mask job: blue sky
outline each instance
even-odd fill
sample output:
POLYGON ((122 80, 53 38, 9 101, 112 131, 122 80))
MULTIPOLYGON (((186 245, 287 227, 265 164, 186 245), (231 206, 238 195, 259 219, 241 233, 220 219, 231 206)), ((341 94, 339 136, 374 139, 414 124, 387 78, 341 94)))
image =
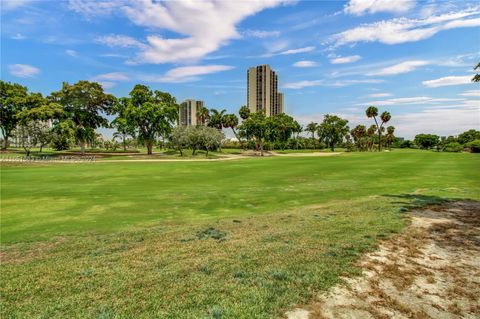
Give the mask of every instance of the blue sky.
POLYGON ((112 0, 94 1, 88 0, 50 1, 2 0, 1 23, 1 80, 20 83, 46 95, 60 88, 62 81, 94 80, 102 83, 107 91, 117 96, 126 96, 136 83, 143 83, 154 89, 171 92, 179 101, 188 98, 202 99, 211 108, 224 108, 233 113, 246 103, 246 72, 248 67, 268 63, 279 75, 280 86, 285 95, 285 111, 303 123, 322 120, 324 113, 337 114, 349 119, 351 128, 357 124, 371 124, 364 114, 365 107, 372 104, 392 113, 392 124, 397 128, 396 135, 410 138, 420 132, 454 135, 471 128, 480 128, 480 86, 470 82, 474 67, 480 60, 480 6, 477 1, 356 0, 344 1, 302 1, 280 0, 250 1, 140 1, 112 0))

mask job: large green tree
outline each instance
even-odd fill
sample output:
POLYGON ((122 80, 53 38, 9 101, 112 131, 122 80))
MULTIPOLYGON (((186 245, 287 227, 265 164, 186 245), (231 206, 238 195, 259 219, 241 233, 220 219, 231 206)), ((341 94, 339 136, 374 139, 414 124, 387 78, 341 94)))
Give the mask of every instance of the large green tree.
POLYGON ((206 125, 210 117, 210 113, 207 107, 202 106, 198 109, 197 110, 196 115, 199 120, 200 125, 206 125))
POLYGON ((99 83, 86 81, 83 80, 71 85, 68 83, 64 82, 61 90, 52 93, 50 98, 54 101, 62 105, 67 116, 75 125, 76 133, 75 131, 76 138, 81 148, 81 153, 84 154, 86 143, 94 138, 95 130, 100 127, 107 127, 109 123, 105 116, 113 113, 114 106, 116 102, 116 98, 113 95, 105 93, 102 87, 99 83))
POLYGON ((438 145, 440 141, 440 139, 438 135, 430 134, 418 134, 417 136, 416 134, 414 141, 416 145, 423 149, 429 149, 438 145))
POLYGON ((239 112, 240 117, 242 120, 246 120, 250 115, 251 112, 247 105, 246 107, 246 105, 240 107, 239 112))
POLYGON ((0 128, 3 140, 2 149, 6 149, 9 144, 9 139, 12 135, 13 131, 16 127, 18 123, 17 114, 26 107, 26 99, 28 95, 28 91, 27 88, 18 84, 2 81, 0 79, 0 128))
POLYGON ((382 133, 384 130, 383 126, 386 123, 391 119, 391 117, 390 113, 385 111, 380 116, 381 123, 377 120, 378 112, 378 108, 374 106, 369 106, 366 111, 366 114, 368 118, 373 118, 375 122, 376 128, 377 126, 378 142, 378 151, 381 151, 382 133))
POLYGON ((168 93, 157 90, 153 91, 147 86, 137 84, 129 94, 129 98, 126 102, 128 105, 125 112, 128 123, 136 128, 139 141, 143 143, 147 148, 147 154, 151 155, 153 151, 153 146, 157 137, 164 137, 169 136, 174 126, 178 119, 178 106, 174 97, 168 93))
POLYGON ((458 135, 458 137, 457 139, 460 144, 465 144, 471 142, 475 140, 480 140, 480 131, 473 129, 472 129, 458 135))
POLYGON ((330 147, 333 152, 336 146, 343 141, 348 134, 349 133, 348 120, 339 117, 335 115, 326 114, 323 121, 319 126, 317 131, 318 135, 323 142, 330 147))
POLYGON ((114 138, 120 138, 122 142, 123 150, 126 151, 126 147, 127 145, 126 141, 128 136, 135 137, 135 127, 132 123, 128 121, 126 112, 129 104, 129 98, 119 98, 114 108, 114 111, 117 115, 115 119, 111 122, 111 126, 116 130, 113 135, 114 138))
POLYGON ((245 119, 239 127, 242 135, 255 140, 257 146, 257 150, 260 150, 261 156, 264 156, 264 147, 265 141, 267 141, 270 135, 271 123, 271 119, 266 117, 263 112, 258 112, 254 113, 251 113, 247 119, 245 119))

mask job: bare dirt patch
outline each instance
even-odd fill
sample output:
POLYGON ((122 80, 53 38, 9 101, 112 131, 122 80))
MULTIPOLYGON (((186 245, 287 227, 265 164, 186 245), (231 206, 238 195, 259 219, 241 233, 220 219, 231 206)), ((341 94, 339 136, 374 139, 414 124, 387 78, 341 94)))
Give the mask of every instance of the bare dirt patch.
POLYGON ((346 283, 335 287, 311 304, 286 313, 287 318, 420 318, 424 319, 431 318, 480 318, 480 202, 462 201, 415 210, 410 213, 411 223, 403 233, 384 241, 376 251, 365 256, 360 260, 359 265, 365 274, 360 278, 346 279, 346 283))

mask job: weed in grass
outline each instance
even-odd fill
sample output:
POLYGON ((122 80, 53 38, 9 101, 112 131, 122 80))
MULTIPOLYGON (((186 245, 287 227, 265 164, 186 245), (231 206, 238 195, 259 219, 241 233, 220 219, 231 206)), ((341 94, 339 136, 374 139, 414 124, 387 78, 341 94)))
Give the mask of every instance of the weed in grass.
POLYGON ((207 229, 200 231, 197 232, 196 235, 197 238, 203 240, 212 238, 213 239, 221 241, 225 240, 227 234, 223 231, 216 229, 212 227, 208 227, 207 229))

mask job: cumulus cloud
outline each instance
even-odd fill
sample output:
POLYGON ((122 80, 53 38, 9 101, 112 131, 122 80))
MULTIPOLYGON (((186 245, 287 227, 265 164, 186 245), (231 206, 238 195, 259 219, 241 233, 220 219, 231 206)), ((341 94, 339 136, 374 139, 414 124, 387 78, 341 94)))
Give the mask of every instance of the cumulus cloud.
POLYGON ((352 63, 357 61, 361 59, 361 56, 357 55, 351 55, 353 56, 339 57, 335 57, 330 60, 331 63, 334 64, 341 64, 352 63))
POLYGON ((388 0, 350 0, 348 4, 345 5, 344 10, 345 13, 356 15, 362 15, 366 13, 370 13, 373 14, 379 12, 384 12, 403 13, 408 11, 415 6, 415 0, 394 0, 396 1, 388 0))
POLYGON ((414 60, 412 61, 407 61, 403 62, 387 67, 381 69, 373 72, 368 73, 366 74, 370 76, 387 75, 393 75, 407 73, 413 71, 419 67, 422 66, 429 64, 429 62, 427 61, 418 60, 414 60))
POLYGON ((390 45, 423 40, 429 38, 439 32, 445 30, 466 27, 473 27, 480 26, 480 12, 478 8, 473 8, 460 11, 447 13, 439 15, 426 17, 422 19, 398 18, 365 24, 359 26, 334 35, 330 39, 334 44, 334 46, 338 46, 360 42, 378 42, 390 45))
MULTIPOLYGON (((292 2, 291 0, 230 1, 209 0, 203 1, 177 1, 155 2, 151 0, 144 0, 125 3, 117 8, 134 24, 153 30, 167 30, 179 34, 179 37, 170 38, 157 35, 149 35, 142 46, 139 41, 129 41, 122 46, 136 46, 140 48, 136 56, 131 62, 142 63, 153 63, 157 64, 164 63, 189 62, 196 61, 213 52, 230 41, 242 37, 235 27, 242 20, 263 10, 292 2)), ((89 1, 81 0, 75 0, 74 10, 90 12, 89 1), (86 8, 79 4, 86 3, 86 8)), ((111 41, 109 45, 116 45, 117 41, 111 41)), ((109 6, 105 4, 106 10, 110 10, 109 6)))
POLYGON ((301 60, 303 61, 298 61, 293 64, 293 66, 301 68, 305 68, 314 67, 318 65, 317 62, 313 61, 305 60, 301 60))
POLYGON ((154 83, 181 83, 199 80, 199 76, 233 69, 233 66, 223 65, 198 65, 196 66, 189 66, 173 68, 164 74, 155 74, 135 73, 129 74, 122 72, 113 72, 97 75, 91 79, 100 83, 106 88, 112 88, 117 82, 134 81, 138 81, 154 83))
POLYGON ((424 81, 421 83, 425 86, 432 88, 447 86, 458 85, 469 84, 473 83, 471 81, 472 77, 471 75, 468 75, 464 76, 449 76, 431 80, 424 81))
POLYGON ((198 80, 198 76, 203 75, 224 71, 230 70, 234 68, 233 66, 223 65, 201 65, 197 66, 191 66, 179 67, 172 69, 165 73, 165 75, 157 79, 152 79, 152 82, 168 82, 173 83, 186 82, 198 80))
POLYGON ((30 78, 34 77, 38 74, 40 73, 40 69, 37 68, 33 66, 24 64, 14 64, 8 66, 9 73, 14 76, 24 78, 30 78))

